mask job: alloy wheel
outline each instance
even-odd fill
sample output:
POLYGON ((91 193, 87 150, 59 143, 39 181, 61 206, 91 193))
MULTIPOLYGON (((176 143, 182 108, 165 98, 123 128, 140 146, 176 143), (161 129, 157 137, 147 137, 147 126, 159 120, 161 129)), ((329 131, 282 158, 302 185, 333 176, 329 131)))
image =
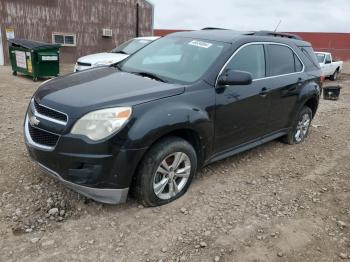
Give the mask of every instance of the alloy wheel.
POLYGON ((308 132, 310 126, 311 120, 310 115, 306 113, 304 114, 303 114, 297 125, 296 129, 295 138, 296 142, 301 142, 306 136, 308 132))
POLYGON ((185 187, 189 179, 191 172, 191 163, 190 159, 186 153, 180 152, 175 152, 165 157, 158 167, 154 176, 153 183, 153 191, 157 197, 164 200, 173 198, 181 192, 185 187))

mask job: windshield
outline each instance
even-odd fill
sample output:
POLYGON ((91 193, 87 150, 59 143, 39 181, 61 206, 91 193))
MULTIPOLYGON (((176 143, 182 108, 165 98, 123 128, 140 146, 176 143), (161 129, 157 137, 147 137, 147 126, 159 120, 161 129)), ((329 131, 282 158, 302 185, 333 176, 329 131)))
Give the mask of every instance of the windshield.
POLYGON ((134 53, 151 42, 152 42, 152 40, 138 39, 133 39, 126 42, 125 42, 111 51, 113 53, 122 53, 130 55, 134 53))
POLYGON ((229 45, 224 43, 205 40, 198 40, 187 38, 176 38, 171 37, 167 38, 162 38, 159 40, 154 42, 138 52, 131 56, 120 65, 121 70, 134 73, 141 72, 147 72, 162 78, 162 79, 178 81, 185 83, 191 83, 196 81, 201 78, 223 51, 223 49, 229 45))
POLYGON ((319 63, 323 63, 324 62, 325 54, 320 53, 316 53, 316 56, 319 63))

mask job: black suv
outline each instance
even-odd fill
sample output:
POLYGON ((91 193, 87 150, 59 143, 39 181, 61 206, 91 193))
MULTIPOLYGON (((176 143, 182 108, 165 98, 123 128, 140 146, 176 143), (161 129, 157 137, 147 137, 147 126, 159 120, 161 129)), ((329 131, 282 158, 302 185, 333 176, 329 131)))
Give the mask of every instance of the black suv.
POLYGON ((175 33, 157 40, 120 63, 107 67, 93 69, 56 78, 42 84, 32 98, 26 114, 24 125, 25 140, 30 156, 43 169, 69 187, 94 200, 112 204, 125 202, 129 189, 138 200, 146 206, 162 205, 176 199, 185 193, 198 168, 213 162, 281 137, 289 144, 301 143, 308 134, 311 121, 315 114, 319 103, 321 72, 310 44, 290 35, 265 32, 249 32, 245 33, 229 30, 201 30, 199 31, 175 33))

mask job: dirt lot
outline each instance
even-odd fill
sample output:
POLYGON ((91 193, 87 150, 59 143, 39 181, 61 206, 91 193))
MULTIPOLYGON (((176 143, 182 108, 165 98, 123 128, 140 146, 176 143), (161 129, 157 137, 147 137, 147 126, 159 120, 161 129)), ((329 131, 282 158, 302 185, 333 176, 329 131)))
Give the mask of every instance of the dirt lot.
MULTIPOLYGON (((340 81, 343 87, 340 101, 321 100, 319 110, 313 122, 311 134, 304 144, 289 146, 276 141, 208 166, 200 172, 185 196, 171 204, 157 208, 144 208, 131 199, 125 204, 117 206, 102 205, 89 200, 66 188, 40 171, 28 158, 22 138, 22 121, 28 102, 39 84, 21 76, 13 77, 9 67, 0 67, 0 261, 215 261, 337 261, 350 260, 350 66, 348 62, 346 73, 342 75, 340 81)), ((68 71, 72 67, 65 67, 64 71, 68 71)))

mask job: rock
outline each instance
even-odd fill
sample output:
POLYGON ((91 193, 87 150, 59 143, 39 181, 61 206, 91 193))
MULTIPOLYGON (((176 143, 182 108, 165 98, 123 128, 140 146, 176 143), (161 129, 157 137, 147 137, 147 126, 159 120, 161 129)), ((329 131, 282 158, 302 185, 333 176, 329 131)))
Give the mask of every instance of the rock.
POLYGON ((167 248, 165 247, 164 247, 160 250, 164 253, 168 252, 167 251, 167 248))
POLYGON ((51 208, 48 212, 48 213, 50 216, 54 216, 58 214, 59 211, 58 208, 51 208))
POLYGON ((43 241, 41 245, 42 247, 46 247, 54 245, 55 241, 53 240, 48 240, 44 242, 43 241))
POLYGON ((188 214, 188 212, 186 208, 183 207, 179 210, 184 214, 188 214))
POLYGON ((200 241, 200 247, 203 248, 207 247, 207 246, 206 242, 202 241, 201 243, 200 241))
POLYGON ((278 252, 277 255, 279 257, 283 257, 285 255, 281 252, 278 252))
POLYGON ((22 211, 21 213, 21 209, 17 208, 15 211, 15 215, 19 217, 20 215, 21 217, 22 211))
POLYGON ((338 220, 337 223, 338 226, 342 228, 346 227, 346 223, 342 221, 338 220))
POLYGON ((94 244, 95 240, 90 240, 87 242, 91 245, 94 244))
POLYGON ((183 262, 187 260, 186 256, 181 256, 180 258, 180 262, 183 262))
POLYGON ((343 253, 340 253, 339 256, 341 259, 347 259, 348 258, 347 254, 343 253))
POLYGON ((59 214, 60 216, 64 216, 65 214, 65 210, 60 210, 59 214))
POLYGON ((211 232, 212 231, 205 231, 204 235, 206 236, 210 236, 211 232))
POLYGON ((214 258, 214 262, 219 262, 220 261, 220 257, 219 256, 215 256, 214 258))
POLYGON ((35 244, 36 243, 40 240, 40 239, 36 237, 31 239, 30 238, 31 243, 35 244))
POLYGON ((28 228, 26 229, 25 230, 26 233, 30 233, 34 230, 32 228, 28 228))

